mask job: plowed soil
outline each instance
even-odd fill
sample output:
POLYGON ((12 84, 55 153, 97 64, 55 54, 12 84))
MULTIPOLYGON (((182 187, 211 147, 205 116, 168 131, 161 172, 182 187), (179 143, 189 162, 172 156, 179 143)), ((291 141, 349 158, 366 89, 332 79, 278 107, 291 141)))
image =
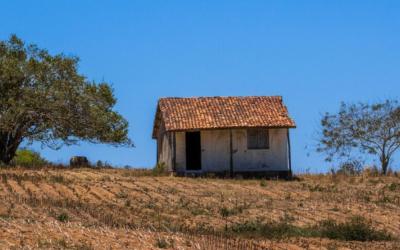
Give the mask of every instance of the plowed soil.
POLYGON ((277 240, 269 240, 257 238, 226 238, 200 233, 213 231, 222 232, 226 226, 251 220, 272 221, 290 220, 295 226, 310 226, 328 218, 341 222, 353 216, 362 216, 372 223, 377 229, 384 229, 396 237, 400 237, 400 177, 360 177, 301 176, 299 181, 278 181, 209 179, 205 178, 161 177, 144 176, 136 170, 94 169, 46 169, 34 170, 9 168, 0 170, 0 249, 156 249, 160 248, 181 249, 279 249, 400 249, 400 242, 395 240, 386 242, 348 242, 314 238, 293 238, 277 240), (220 215, 223 208, 240 211, 226 218, 220 215))

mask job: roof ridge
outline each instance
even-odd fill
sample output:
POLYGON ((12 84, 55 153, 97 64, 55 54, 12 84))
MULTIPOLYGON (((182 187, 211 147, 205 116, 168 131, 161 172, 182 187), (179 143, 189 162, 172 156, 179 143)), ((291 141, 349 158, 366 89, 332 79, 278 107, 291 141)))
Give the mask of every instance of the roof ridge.
POLYGON ((280 95, 273 95, 269 96, 265 95, 253 95, 249 96, 198 96, 180 97, 160 97, 159 100, 164 99, 197 99, 216 98, 235 98, 239 99, 254 98, 277 98, 282 99, 282 96, 280 95))

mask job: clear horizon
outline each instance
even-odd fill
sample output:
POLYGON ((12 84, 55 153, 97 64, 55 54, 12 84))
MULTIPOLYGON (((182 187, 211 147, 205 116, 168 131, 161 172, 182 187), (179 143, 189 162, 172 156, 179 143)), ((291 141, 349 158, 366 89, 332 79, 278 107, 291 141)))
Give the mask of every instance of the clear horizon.
MULTIPOLYGON (((81 58, 79 71, 91 80, 108 82, 113 85, 118 102, 116 108, 130 123, 130 135, 135 144, 136 148, 115 148, 111 146, 82 143, 77 146, 64 147, 57 151, 41 148, 36 144, 32 147, 41 152, 45 158, 55 162, 68 162, 70 157, 76 155, 86 155, 92 161, 102 160, 118 166, 153 167, 156 160, 156 144, 151 138, 152 125, 158 98, 162 97, 278 95, 282 96, 291 116, 298 126, 291 131, 293 168, 295 172, 325 172, 333 165, 323 160, 324 156, 314 151, 316 133, 322 113, 337 111, 341 102, 379 101, 388 98, 398 98, 400 91, 399 72, 400 52, 400 1, 337 1, 333 2, 311 1, 203 1, 199 2, 177 1, 54 1, 46 0, 39 3, 30 1, 8 1, 2 4, 0 39, 5 40, 14 33, 28 43, 33 43, 55 54, 75 55, 81 58)), ((398 155, 391 166, 395 169, 400 169, 398 155)))

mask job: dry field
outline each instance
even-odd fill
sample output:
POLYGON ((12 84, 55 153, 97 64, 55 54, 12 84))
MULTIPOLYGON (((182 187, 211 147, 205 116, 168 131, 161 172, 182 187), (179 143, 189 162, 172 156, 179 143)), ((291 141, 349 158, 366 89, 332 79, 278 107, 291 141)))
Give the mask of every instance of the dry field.
POLYGON ((324 220, 330 219, 342 223, 353 216, 363 216, 377 229, 384 229, 396 238, 400 237, 400 177, 359 177, 301 176, 299 181, 249 180, 230 180, 201 178, 159 177, 146 176, 145 172, 131 170, 97 169, 43 169, 39 170, 17 169, 0 169, 0 249, 156 249, 160 248, 183 249, 400 249, 399 240, 367 242, 345 241, 316 238, 295 237, 276 239, 238 235, 226 237, 217 236, 233 226, 253 221, 264 222, 286 222, 299 227, 313 226, 324 220))

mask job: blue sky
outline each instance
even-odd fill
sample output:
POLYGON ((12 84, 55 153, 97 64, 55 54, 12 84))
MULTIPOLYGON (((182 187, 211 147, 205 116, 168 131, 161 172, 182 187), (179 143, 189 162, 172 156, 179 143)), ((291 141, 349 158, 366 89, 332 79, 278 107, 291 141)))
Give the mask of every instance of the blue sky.
POLYGON ((113 84, 118 101, 116 109, 130 121, 130 134, 136 145, 134 149, 118 148, 102 145, 89 145, 82 142, 79 146, 65 147, 59 151, 41 150, 45 157, 57 162, 65 162, 73 155, 87 155, 93 162, 98 159, 120 165, 127 164, 138 167, 152 167, 155 163, 155 143, 151 138, 152 122, 158 97, 178 96, 282 95, 298 127, 292 131, 292 153, 294 170, 324 171, 330 167, 313 149, 321 113, 337 110, 340 102, 374 101, 389 98, 398 98, 400 90, 400 1, 281 1, 164 1, 66 1, 16 1, 3 1, 0 11, 0 39, 5 40, 12 32, 29 42, 35 43, 53 53, 63 53, 81 57, 80 72, 97 81, 104 80, 113 84))

